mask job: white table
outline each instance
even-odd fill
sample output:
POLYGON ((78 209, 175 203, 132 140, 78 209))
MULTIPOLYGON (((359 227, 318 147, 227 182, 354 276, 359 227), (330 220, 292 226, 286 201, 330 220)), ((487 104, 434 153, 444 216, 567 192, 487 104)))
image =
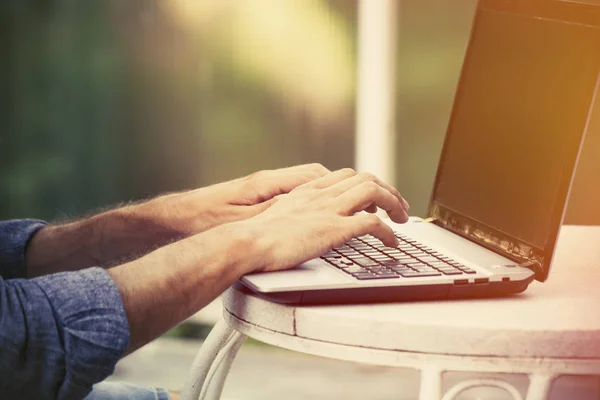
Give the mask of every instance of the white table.
POLYGON ((338 306, 308 306, 298 307, 273 303, 259 298, 248 291, 231 288, 224 296, 224 320, 217 324, 201 348, 191 369, 182 398, 186 400, 201 398, 215 399, 219 398, 232 361, 247 336, 276 346, 314 355, 378 365, 416 368, 422 371, 420 400, 450 400, 462 391, 474 386, 494 386, 504 389, 518 399, 522 396, 511 384, 499 379, 472 380, 459 383, 444 394, 441 388, 442 372, 450 371, 501 372, 530 374, 527 400, 547 399, 554 378, 563 375, 600 375, 600 232, 600 227, 563 226, 549 280, 542 284, 534 282, 523 294, 507 298, 338 306))

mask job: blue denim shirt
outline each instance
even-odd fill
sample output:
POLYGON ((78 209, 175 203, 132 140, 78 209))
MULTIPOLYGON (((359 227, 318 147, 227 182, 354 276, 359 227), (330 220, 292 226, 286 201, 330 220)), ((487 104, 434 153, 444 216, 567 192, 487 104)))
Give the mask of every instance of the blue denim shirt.
POLYGON ((23 279, 26 275, 24 259, 27 243, 34 233, 45 225, 43 221, 31 220, 0 221, 0 399, 82 399, 89 394, 94 384, 103 380, 113 372, 115 364, 122 356, 129 343, 129 330, 128 321, 118 289, 106 271, 101 268, 91 268, 79 271, 54 274, 32 279, 23 279))

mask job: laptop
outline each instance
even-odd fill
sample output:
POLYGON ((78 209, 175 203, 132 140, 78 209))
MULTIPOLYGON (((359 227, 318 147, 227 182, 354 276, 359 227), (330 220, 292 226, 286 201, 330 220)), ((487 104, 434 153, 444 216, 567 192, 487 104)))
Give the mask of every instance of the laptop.
POLYGON ((318 258, 286 271, 250 274, 241 278, 240 283, 261 296, 277 302, 300 304, 329 304, 501 296, 523 292, 534 279, 541 282, 547 279, 559 231, 562 223, 575 170, 600 85, 600 2, 588 0, 479 0, 426 218, 411 218, 407 224, 388 223, 396 232, 400 245, 395 249, 384 247, 380 241, 370 236, 356 238, 318 258))

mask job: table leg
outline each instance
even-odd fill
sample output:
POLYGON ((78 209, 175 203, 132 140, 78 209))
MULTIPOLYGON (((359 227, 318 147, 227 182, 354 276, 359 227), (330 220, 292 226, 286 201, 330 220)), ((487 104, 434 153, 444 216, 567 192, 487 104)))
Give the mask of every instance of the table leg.
POLYGON ((436 368, 432 367, 426 367, 421 370, 421 378, 419 396, 419 400, 440 400, 442 396, 442 371, 436 368))
POLYGON ((211 369, 211 373, 205 382, 200 399, 212 400, 216 400, 220 399, 224 385, 232 364, 239 350, 246 338, 246 336, 236 331, 229 345, 220 352, 219 357, 213 364, 211 369))
MULTIPOLYGON (((241 334, 233 329, 224 320, 220 320, 212 330, 198 352, 189 371, 187 379, 181 397, 182 400, 197 400, 202 392, 206 380, 211 370, 218 356, 220 361, 216 364, 219 365, 225 357, 223 355, 219 356, 224 348, 233 340, 236 342, 241 339, 241 334)), ((223 382, 225 378, 221 378, 223 382)))
POLYGON ((526 400, 548 400, 553 381, 557 377, 549 375, 532 375, 530 378, 530 382, 527 394, 526 400))

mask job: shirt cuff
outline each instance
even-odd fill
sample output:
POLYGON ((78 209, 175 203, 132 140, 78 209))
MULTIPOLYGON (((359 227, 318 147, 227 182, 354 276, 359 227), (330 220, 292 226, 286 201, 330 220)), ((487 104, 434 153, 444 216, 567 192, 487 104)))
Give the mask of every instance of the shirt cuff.
POLYGON ((70 388, 75 387, 91 389, 93 384, 100 382, 113 373, 116 364, 123 355, 129 344, 130 336, 128 321, 120 293, 115 283, 107 272, 101 268, 95 267, 75 272, 53 274, 30 280, 37 284, 50 301, 63 340, 66 359, 66 376, 58 397, 71 398, 70 388))
POLYGON ((21 278, 26 277, 25 258, 25 253, 27 245, 32 236, 40 229, 48 224, 44 221, 29 219, 18 220, 0 221, 0 274, 4 279, 21 278))

